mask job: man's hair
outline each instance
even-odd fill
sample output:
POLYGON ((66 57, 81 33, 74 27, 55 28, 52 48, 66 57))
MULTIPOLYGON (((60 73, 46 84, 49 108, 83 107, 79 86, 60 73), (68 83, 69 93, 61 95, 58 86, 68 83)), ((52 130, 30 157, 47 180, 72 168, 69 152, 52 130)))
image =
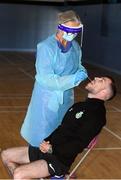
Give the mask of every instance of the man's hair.
POLYGON ((67 10, 69 11, 62 12, 58 14, 58 24, 63 24, 70 21, 74 21, 81 22, 80 17, 72 10, 67 10))
POLYGON ((108 101, 112 99, 116 96, 117 90, 115 83, 115 80, 110 76, 105 76, 111 80, 110 88, 111 92, 111 96, 109 97, 108 101))

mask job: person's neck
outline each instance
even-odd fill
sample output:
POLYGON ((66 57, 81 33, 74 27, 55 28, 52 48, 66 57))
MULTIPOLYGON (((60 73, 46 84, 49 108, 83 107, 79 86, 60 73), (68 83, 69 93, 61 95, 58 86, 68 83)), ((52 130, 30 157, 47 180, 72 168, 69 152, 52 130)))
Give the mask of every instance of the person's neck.
POLYGON ((88 93, 88 96, 86 97, 91 98, 99 99, 104 101, 104 97, 99 96, 101 95, 96 94, 88 93))

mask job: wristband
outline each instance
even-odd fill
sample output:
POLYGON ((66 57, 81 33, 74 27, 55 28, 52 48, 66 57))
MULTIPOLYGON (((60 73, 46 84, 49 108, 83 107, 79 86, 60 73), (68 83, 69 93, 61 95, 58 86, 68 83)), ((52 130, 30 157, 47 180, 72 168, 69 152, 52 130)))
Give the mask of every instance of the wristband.
POLYGON ((52 154, 52 148, 51 146, 48 150, 48 153, 52 154))

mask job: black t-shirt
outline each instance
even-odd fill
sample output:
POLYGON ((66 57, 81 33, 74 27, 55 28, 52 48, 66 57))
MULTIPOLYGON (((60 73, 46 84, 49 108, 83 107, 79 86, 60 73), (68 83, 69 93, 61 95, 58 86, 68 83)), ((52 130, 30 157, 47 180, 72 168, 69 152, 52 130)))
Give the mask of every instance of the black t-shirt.
POLYGON ((106 112, 104 104, 104 101, 97 99, 92 98, 88 98, 85 102, 80 102, 73 105, 67 112, 63 120, 61 125, 47 138, 44 140, 49 140, 52 145, 53 150, 53 154, 65 165, 69 167, 73 162, 78 153, 82 152, 84 148, 86 148, 92 139, 97 135, 98 135, 102 128, 106 123, 106 112))

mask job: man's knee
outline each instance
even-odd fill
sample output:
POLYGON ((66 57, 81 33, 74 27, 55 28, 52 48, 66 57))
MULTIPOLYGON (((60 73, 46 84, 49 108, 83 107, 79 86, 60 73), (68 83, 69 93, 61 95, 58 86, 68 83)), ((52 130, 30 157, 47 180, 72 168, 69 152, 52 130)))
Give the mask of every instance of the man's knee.
POLYGON ((9 161, 9 154, 8 150, 3 150, 1 153, 1 157, 3 162, 6 163, 9 161))
POLYGON ((24 166, 20 166, 16 168, 13 173, 13 179, 28 179, 31 173, 28 175, 28 172, 26 167, 24 166))
POLYGON ((25 178, 24 175, 24 173, 21 167, 19 167, 14 170, 13 178, 16 179, 21 179, 25 178))

